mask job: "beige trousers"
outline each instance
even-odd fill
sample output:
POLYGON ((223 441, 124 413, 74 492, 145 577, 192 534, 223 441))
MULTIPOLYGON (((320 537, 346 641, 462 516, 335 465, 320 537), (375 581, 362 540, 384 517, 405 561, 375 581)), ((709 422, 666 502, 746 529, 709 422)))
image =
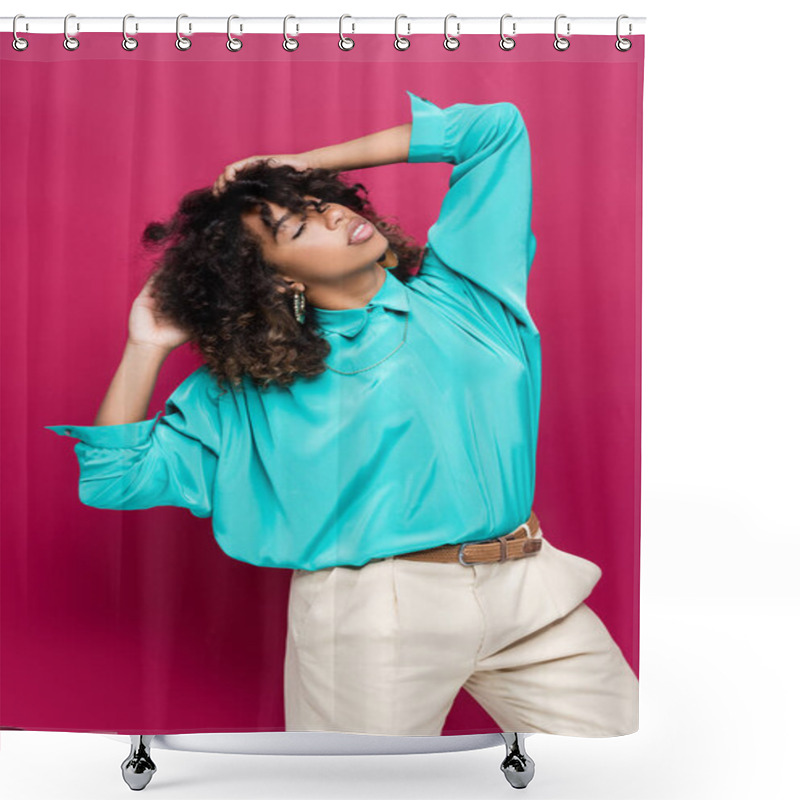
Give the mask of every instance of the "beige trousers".
POLYGON ((584 602, 602 575, 598 564, 558 549, 543 538, 542 550, 534 556, 492 564, 435 563, 389 558, 357 567, 338 566, 316 571, 295 570, 291 580, 284 678, 286 731, 322 731, 392 735, 440 735, 452 703, 463 686, 504 731, 599 737, 626 735, 638 730, 638 680, 602 621, 584 602))

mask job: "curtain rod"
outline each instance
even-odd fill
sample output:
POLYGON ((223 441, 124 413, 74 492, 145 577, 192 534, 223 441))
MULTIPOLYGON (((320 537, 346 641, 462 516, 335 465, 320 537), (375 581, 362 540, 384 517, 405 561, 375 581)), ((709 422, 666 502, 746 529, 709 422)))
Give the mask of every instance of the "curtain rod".
MULTIPOLYGON (((287 20, 287 32, 292 36, 305 33, 338 33, 341 27, 343 34, 374 33, 394 34, 396 17, 366 17, 345 15, 340 24, 340 17, 309 17, 298 15, 287 20)), ((561 36, 576 35, 616 35, 618 17, 573 17, 559 14, 558 31, 561 36)), ((489 33, 500 34, 500 15, 493 17, 461 17, 451 14, 446 28, 450 36, 489 33)), ((122 32, 122 17, 95 17, 72 15, 66 20, 69 35, 99 32, 122 32)), ((502 29, 507 36, 554 32, 556 17, 518 17, 507 15, 502 29)), ((283 34, 285 17, 262 17, 238 16, 231 20, 231 32, 236 34, 261 33, 283 34)), ((397 31, 402 37, 417 34, 444 34, 445 16, 425 17, 399 15, 397 31)), ((138 33, 176 32, 177 17, 138 17, 130 15, 125 26, 129 37, 138 33)), ((65 17, 38 17, 21 15, 17 20, 16 33, 64 33, 65 17)), ((181 15, 180 30, 183 35, 204 32, 227 33, 228 17, 205 17, 181 15)), ((624 36, 644 33, 646 17, 625 17, 620 21, 620 34, 624 36)), ((0 31, 11 32, 14 17, 0 17, 0 31)))

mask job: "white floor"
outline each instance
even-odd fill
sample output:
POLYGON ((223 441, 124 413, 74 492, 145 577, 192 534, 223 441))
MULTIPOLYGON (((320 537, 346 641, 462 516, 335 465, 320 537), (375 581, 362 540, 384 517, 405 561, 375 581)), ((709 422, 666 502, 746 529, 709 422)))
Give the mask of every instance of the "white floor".
MULTIPOLYGON (((796 600, 786 601, 781 612, 775 598, 724 602, 708 599, 691 606, 642 604, 641 731, 628 737, 597 739, 532 735, 525 743, 536 764, 536 775, 525 792, 540 799, 699 800, 762 797, 779 800, 798 797, 793 767, 798 747, 797 718, 800 701, 794 652, 799 607, 796 600)), ((507 797, 513 791, 498 768, 505 750, 500 746, 483 750, 438 754, 381 756, 256 756, 207 754, 152 750, 158 771, 144 792, 164 798, 193 800, 263 798, 425 798, 469 800, 507 797)), ((128 747, 102 735, 0 731, 0 797, 18 800, 49 798, 90 800, 129 795, 119 769, 128 747)))

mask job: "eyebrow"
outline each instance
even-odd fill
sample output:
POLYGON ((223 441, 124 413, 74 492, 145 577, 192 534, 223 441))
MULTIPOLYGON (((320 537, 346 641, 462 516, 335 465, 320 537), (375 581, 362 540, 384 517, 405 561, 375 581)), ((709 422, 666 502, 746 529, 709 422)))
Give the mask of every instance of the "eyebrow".
MULTIPOLYGON (((281 217, 277 222, 275 228, 274 236, 276 240, 279 233, 280 229, 284 222, 288 220, 292 214, 292 212, 289 212, 281 217)), ((325 205, 324 201, 315 201, 312 205, 314 204, 319 205, 325 205)))

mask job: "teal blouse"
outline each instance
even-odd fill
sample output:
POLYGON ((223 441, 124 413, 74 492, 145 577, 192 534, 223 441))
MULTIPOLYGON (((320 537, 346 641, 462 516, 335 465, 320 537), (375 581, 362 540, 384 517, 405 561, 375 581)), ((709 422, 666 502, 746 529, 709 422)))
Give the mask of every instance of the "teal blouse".
POLYGON ((530 143, 519 109, 509 102, 478 105, 459 102, 444 109, 409 92, 412 122, 408 162, 444 162, 454 165, 438 218, 427 234, 427 249, 419 272, 405 283, 388 271, 379 290, 364 307, 339 310, 315 308, 319 329, 333 347, 326 361, 333 369, 362 372, 345 375, 329 370, 312 378, 298 378, 291 386, 260 389, 246 376, 242 389, 220 393, 206 364, 193 371, 166 400, 165 413, 141 422, 102 426, 50 425, 48 429, 77 439, 80 502, 99 509, 143 509, 158 506, 182 506, 198 517, 211 517, 216 542, 229 557, 258 566, 315 570, 336 565, 361 566, 372 560, 446 544, 481 540, 510 531, 527 519, 533 504, 541 383, 540 337, 526 304, 526 285, 537 242, 531 230, 532 200, 530 143))

